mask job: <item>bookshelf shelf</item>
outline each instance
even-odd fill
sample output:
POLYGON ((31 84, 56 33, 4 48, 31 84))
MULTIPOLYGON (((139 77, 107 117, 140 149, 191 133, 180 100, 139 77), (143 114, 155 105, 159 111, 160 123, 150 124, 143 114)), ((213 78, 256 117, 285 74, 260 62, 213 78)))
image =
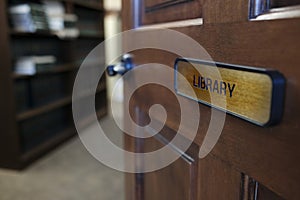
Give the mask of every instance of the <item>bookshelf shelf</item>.
POLYGON ((49 74, 58 73, 67 72, 77 70, 79 67, 78 63, 74 62, 70 62, 72 63, 68 63, 55 66, 51 69, 46 71, 40 72, 32 75, 22 74, 13 73, 12 76, 13 79, 19 79, 28 78, 41 75, 45 75, 49 74))
MULTIPOLYGON (((51 21, 43 22, 52 18, 45 18, 46 11, 40 11, 45 14, 34 12, 29 12, 23 15, 18 7, 9 0, 0 1, 0 47, 2 52, 0 56, 1 63, 0 74, 0 107, 1 111, 0 116, 1 120, 0 125, 3 133, 0 139, 0 145, 2 149, 0 153, 0 168, 21 169, 76 134, 72 113, 72 91, 77 72, 84 58, 93 48, 104 40, 104 13, 102 0, 52 0, 60 3, 54 5, 63 8, 63 21, 65 29, 61 29, 60 36, 54 31, 49 31, 51 21), (26 28, 23 21, 30 20, 37 27, 34 29, 26 28), (40 30, 35 32, 26 32, 17 30, 36 30, 40 30), (62 37, 63 33, 73 37, 62 37), (22 21, 18 16, 23 16, 22 21), (12 7, 17 9, 11 11, 12 7)), ((95 105, 98 118, 104 117, 107 113, 106 90, 106 79, 105 74, 99 81, 95 96, 95 105)), ((93 122, 90 113, 83 113, 81 126, 87 126, 93 122)), ((93 93, 83 90, 77 100, 84 103, 93 93)), ((91 63, 89 67, 104 67, 104 58, 91 63)), ((36 4, 27 4, 32 9, 45 9, 46 5, 42 7, 36 4)), ((22 0, 22 5, 33 1, 22 0)), ((44 1, 38 1, 34 3, 41 3, 44 1)))
POLYGON ((72 99, 71 97, 68 97, 61 99, 52 103, 27 111, 24 112, 17 115, 17 121, 22 121, 27 119, 44 113, 69 104, 71 103, 72 99))
POLYGON ((11 36, 22 37, 56 37, 58 36, 54 33, 49 31, 42 31, 32 32, 28 32, 16 30, 11 29, 9 32, 11 36))
POLYGON ((78 37, 70 38, 59 38, 57 34, 54 32, 46 31, 28 32, 21 31, 15 30, 10 30, 9 32, 11 36, 16 37, 49 37, 56 38, 62 40, 75 40, 78 38, 91 38, 100 39, 104 39, 104 33, 102 32, 89 33, 85 32, 80 32, 79 36, 78 37))
MULTIPOLYGON (((72 96, 68 96, 68 97, 63 98, 52 103, 36 108, 23 112, 17 115, 17 121, 21 121, 37 116, 47 112, 49 112, 55 109, 68 105, 72 103, 72 96)), ((103 84, 97 88, 96 93, 97 94, 106 90, 106 86, 103 84)), ((93 94, 89 93, 82 93, 84 94, 80 96, 80 99, 87 97, 93 94)))

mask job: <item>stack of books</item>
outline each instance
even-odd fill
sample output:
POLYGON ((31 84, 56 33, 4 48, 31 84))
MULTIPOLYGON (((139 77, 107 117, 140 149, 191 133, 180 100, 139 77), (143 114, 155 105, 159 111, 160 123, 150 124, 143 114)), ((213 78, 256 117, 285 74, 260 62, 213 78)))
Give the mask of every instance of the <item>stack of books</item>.
POLYGON ((14 29, 14 30, 26 32, 35 32, 41 30, 49 30, 48 20, 43 5, 37 4, 30 3, 26 4, 22 4, 9 7, 10 18, 11 16, 11 22, 14 29))
POLYGON ((59 31, 64 29, 64 22, 63 15, 65 14, 65 10, 63 5, 61 2, 55 1, 43 1, 43 5, 47 16, 50 30, 55 31, 59 31))
POLYGON ((56 57, 55 57, 51 55, 46 55, 44 56, 26 56, 20 57, 16 60, 15 65, 15 73, 20 74, 29 75, 33 75, 39 72, 48 71, 53 68, 53 67, 56 62, 56 57))
POLYGON ((71 14, 66 14, 65 11, 63 4, 60 2, 54 1, 44 0, 43 3, 48 20, 49 26, 51 31, 61 38, 74 38, 79 36, 79 31, 77 27, 76 27, 78 19, 77 15, 71 14))
POLYGON ((77 25, 78 17, 73 14, 66 14, 64 6, 61 2, 45 0, 40 4, 29 3, 10 6, 9 10, 11 21, 12 26, 14 30, 23 32, 27 32, 48 31, 56 35, 61 38, 75 38, 79 36, 79 31, 77 25))

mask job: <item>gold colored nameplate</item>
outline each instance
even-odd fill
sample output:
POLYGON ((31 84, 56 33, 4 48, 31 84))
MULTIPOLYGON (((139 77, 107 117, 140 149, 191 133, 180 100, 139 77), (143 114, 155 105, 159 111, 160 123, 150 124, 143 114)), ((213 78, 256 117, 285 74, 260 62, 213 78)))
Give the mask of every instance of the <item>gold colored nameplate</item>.
POLYGON ((284 77, 277 71, 258 68, 249 67, 197 60, 180 58, 176 60, 175 67, 175 89, 178 94, 221 110, 261 126, 268 126, 279 122, 282 116, 284 95, 285 81, 284 77))

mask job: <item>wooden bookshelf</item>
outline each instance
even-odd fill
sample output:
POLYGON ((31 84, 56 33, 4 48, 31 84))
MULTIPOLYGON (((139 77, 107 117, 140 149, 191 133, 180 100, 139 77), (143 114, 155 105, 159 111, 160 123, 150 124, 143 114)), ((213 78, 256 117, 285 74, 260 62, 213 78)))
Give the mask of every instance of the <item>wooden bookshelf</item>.
MULTIPOLYGON (((55 0, 63 3, 66 12, 78 16, 77 26, 80 33, 78 37, 65 39, 59 38, 55 32, 47 31, 27 32, 21 31, 17 31, 11 26, 8 9, 11 4, 10 0, 0 1, 0 24, 1 28, 0 37, 1 58, 0 79, 0 122, 1 130, 0 147, 2 148, 0 152, 0 168, 21 169, 25 167, 76 134, 76 130, 73 122, 72 109, 72 96, 73 84, 78 70, 84 57, 92 50, 91 47, 101 43, 104 39, 103 5, 102 1, 94 0, 55 0), (22 74, 14 72, 15 61, 22 56, 29 56, 33 55, 53 55, 56 59, 56 63, 32 75, 22 74)), ((106 79, 105 76, 101 78, 96 91, 96 95, 100 103, 96 105, 97 118, 101 118, 107 114, 106 90, 106 79)), ((93 121, 90 114, 82 119, 80 126, 89 126, 93 121)), ((83 91, 78 100, 87 98, 93 94, 83 91)), ((104 60, 100 64, 90 63, 96 67, 105 67, 104 60)))

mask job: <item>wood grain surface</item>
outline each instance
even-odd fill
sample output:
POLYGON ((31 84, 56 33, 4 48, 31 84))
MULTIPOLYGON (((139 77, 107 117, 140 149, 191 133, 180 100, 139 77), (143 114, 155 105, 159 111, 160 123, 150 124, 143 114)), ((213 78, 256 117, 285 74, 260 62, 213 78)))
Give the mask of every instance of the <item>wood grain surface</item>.
MULTIPOLYGON (((300 48, 300 18, 263 21, 249 21, 248 17, 249 7, 249 1, 239 0, 212 1, 204 0, 201 4, 201 14, 204 24, 195 26, 172 28, 192 38, 205 48, 214 61, 218 62, 249 66, 260 68, 271 68, 281 72, 286 79, 286 94, 283 109, 283 117, 281 122, 275 126, 266 128, 260 127, 230 115, 226 115, 225 124, 220 139, 207 159, 201 160, 199 164, 198 182, 200 187, 197 191, 199 197, 210 197, 214 199, 227 199, 226 197, 239 200, 238 175, 245 174, 254 179, 269 190, 284 199, 300 199, 300 152, 299 148, 300 134, 299 122, 300 118, 300 72, 299 68, 300 64, 299 52, 300 48), (218 175, 220 179, 212 180, 208 178, 209 174, 218 175), (226 188, 224 192, 222 189, 222 182, 226 188), (234 188, 227 188, 228 185, 235 185, 234 188), (219 191, 226 196, 215 194, 219 191), (216 184, 216 188, 208 186, 216 184), (230 191, 234 193, 227 196, 230 191), (209 163, 205 165, 205 160, 209 163)), ((165 107, 168 117, 165 125, 176 132, 180 121, 180 111, 177 103, 163 87, 143 87, 133 97, 129 97, 126 92, 128 88, 134 87, 134 74, 125 83, 125 99, 131 98, 132 104, 129 111, 133 112, 137 107, 147 114, 150 106, 158 102, 165 107)), ((173 68, 178 55, 153 49, 144 49, 133 52, 135 65, 150 63, 160 63, 173 68)), ((196 145, 201 146, 210 122, 211 108, 200 104, 201 119, 190 116, 190 122, 199 121, 198 133, 194 141, 196 145)), ((132 14, 132 7, 124 0, 125 9, 123 10, 124 18, 123 31, 145 25, 145 23, 133 24, 133 17, 143 13, 132 14)), ((184 14, 176 16, 180 9, 170 11, 165 10, 165 14, 157 15, 147 22, 153 24, 167 21, 170 14, 174 20, 181 20, 185 18, 184 14)), ((174 74, 163 75, 156 77, 170 82, 174 81, 174 74)), ((191 130, 187 124, 180 134, 189 139, 191 130)), ((124 40, 124 46, 139 42, 136 37, 124 40)), ((185 104, 187 110, 192 100, 179 96, 185 104)), ((125 142, 128 148, 134 149, 128 137, 125 142)), ((128 191, 134 191, 134 188, 130 187, 130 176, 128 176, 128 191)), ((185 176, 178 169, 177 176, 185 176)), ((185 57, 190 57, 187 51, 185 57)))

